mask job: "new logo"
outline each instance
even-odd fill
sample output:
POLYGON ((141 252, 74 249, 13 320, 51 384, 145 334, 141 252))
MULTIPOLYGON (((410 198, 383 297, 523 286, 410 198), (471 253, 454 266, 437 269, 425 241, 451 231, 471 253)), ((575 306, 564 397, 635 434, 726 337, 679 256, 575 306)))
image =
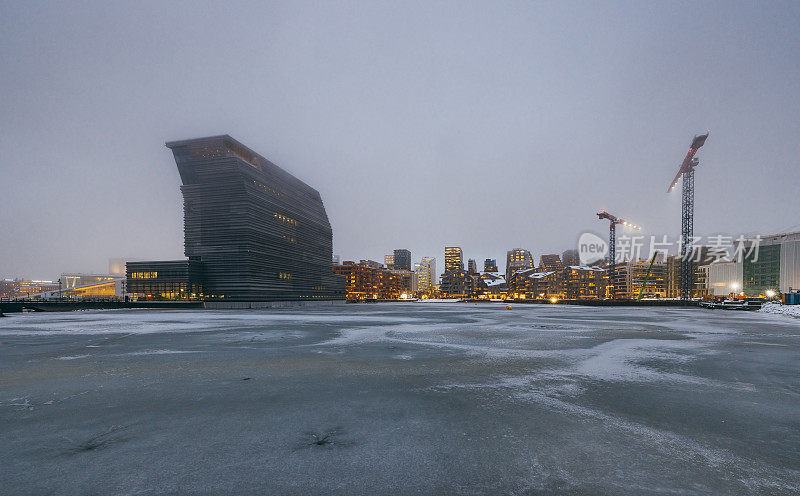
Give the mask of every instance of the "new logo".
POLYGON ((583 233, 580 237, 578 243, 579 258, 582 265, 593 265, 603 260, 608 253, 608 246, 607 242, 598 236, 592 233, 583 233))

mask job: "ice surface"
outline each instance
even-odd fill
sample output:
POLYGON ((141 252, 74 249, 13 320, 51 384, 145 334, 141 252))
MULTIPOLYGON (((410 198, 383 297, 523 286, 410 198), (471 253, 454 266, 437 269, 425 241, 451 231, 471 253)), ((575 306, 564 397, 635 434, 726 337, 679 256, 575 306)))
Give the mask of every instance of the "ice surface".
POLYGON ((19 314, 0 320, 0 489, 7 494, 199 494, 797 494, 800 490, 800 321, 760 313, 671 308, 602 308, 550 305, 478 305, 426 302, 254 311, 114 311, 19 314))

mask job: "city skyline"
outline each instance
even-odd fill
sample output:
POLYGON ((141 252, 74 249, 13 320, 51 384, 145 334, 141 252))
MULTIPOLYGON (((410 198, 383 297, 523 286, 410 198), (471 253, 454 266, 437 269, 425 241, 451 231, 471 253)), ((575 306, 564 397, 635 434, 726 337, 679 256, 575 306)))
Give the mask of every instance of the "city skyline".
POLYGON ((571 249, 585 230, 606 237, 594 214, 601 209, 617 212, 643 227, 642 235, 677 235, 680 230, 680 195, 663 193, 693 136, 711 129, 712 137, 698 155, 696 232, 700 234, 772 234, 796 230, 797 220, 791 208, 797 189, 798 82, 796 25, 800 24, 800 6, 789 3, 765 7, 721 4, 607 5, 596 8, 521 4, 501 11, 480 5, 394 5, 390 16, 379 6, 265 5, 238 10, 220 6, 188 11, 173 5, 139 4, 111 11, 86 5, 69 9, 6 3, 2 22, 0 58, 7 70, 0 82, 4 132, 0 138, 4 227, 0 277, 52 278, 63 272, 103 272, 108 258, 175 259, 182 255, 180 179, 163 144, 166 139, 225 134, 237 136, 305 182, 320 185, 334 232, 334 251, 344 259, 378 259, 399 245, 433 257, 446 245, 462 246, 467 258, 505 260, 503 252, 520 245, 537 256, 571 249), (204 26, 214 18, 209 37, 196 38, 197 26, 204 26), (259 29, 265 21, 281 26, 275 31, 259 29))

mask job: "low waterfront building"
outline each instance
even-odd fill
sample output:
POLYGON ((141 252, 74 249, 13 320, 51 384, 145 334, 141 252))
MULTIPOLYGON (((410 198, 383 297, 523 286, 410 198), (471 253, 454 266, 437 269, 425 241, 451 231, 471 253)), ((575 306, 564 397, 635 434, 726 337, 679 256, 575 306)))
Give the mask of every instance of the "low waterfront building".
POLYGON ((5 299, 35 298, 41 296, 41 294, 54 291, 58 291, 58 283, 53 281, 45 280, 32 280, 17 278, 13 279, 3 279, 0 283, 0 298, 5 299))
POLYGON ((461 298, 470 296, 474 290, 474 281, 464 270, 447 272, 440 277, 439 291, 444 298, 461 298))
POLYGON ((667 265, 659 262, 653 264, 648 260, 639 260, 615 264, 616 298, 637 298, 640 293, 646 297, 658 297, 663 298, 667 297, 668 276, 667 265), (648 269, 650 272, 648 277, 648 269))
POLYGON ((155 261, 127 262, 126 267, 126 291, 132 299, 155 300, 198 300, 217 297, 217 295, 206 294, 203 286, 204 276, 203 272, 204 268, 202 263, 194 260, 178 260, 174 261, 155 261))
POLYGON ((482 297, 489 299, 502 299, 506 298, 508 292, 506 279, 503 277, 498 275, 494 272, 486 272, 480 276, 477 286, 482 294, 482 297))
POLYGON ((411 271, 392 271, 375 262, 363 260, 359 262, 346 261, 339 265, 333 267, 333 272, 344 277, 346 293, 346 299, 351 300, 378 299, 399 299, 404 294, 409 295, 411 283, 411 271))
POLYGON ((59 285, 60 297, 81 299, 86 298, 122 298, 125 294, 125 274, 118 276, 110 274, 64 273, 59 278, 59 285))
POLYGON ((600 267, 575 265, 566 267, 561 271, 561 292, 564 298, 571 299, 602 299, 607 297, 608 275, 606 270, 600 267))
POLYGON ((541 299, 562 296, 561 282, 559 273, 555 271, 541 272, 534 268, 528 268, 515 271, 508 280, 508 293, 509 297, 523 299, 541 299))

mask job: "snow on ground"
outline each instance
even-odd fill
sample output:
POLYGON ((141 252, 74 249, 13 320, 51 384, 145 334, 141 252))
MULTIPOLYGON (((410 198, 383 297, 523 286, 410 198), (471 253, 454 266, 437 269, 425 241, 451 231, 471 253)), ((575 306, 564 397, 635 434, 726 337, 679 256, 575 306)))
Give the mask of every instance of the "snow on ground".
POLYGON ((778 303, 765 303, 759 311, 763 313, 777 314, 786 315, 798 318, 800 318, 800 305, 785 305, 778 303))

